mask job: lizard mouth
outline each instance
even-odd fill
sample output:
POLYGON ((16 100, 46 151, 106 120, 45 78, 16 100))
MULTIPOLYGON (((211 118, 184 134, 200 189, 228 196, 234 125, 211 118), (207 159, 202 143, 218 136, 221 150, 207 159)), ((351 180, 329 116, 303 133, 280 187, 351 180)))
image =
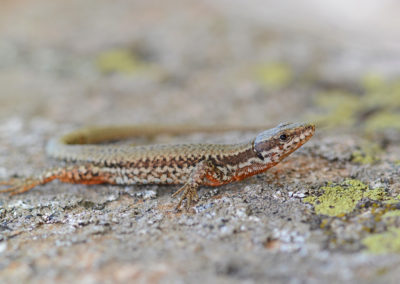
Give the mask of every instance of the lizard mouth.
POLYGON ((293 140, 295 144, 299 144, 299 146, 303 145, 305 143, 314 135, 315 131, 315 125, 311 124, 306 124, 302 126, 301 126, 297 132, 294 139, 293 140))
POLYGON ((315 125, 311 124, 307 124, 304 128, 301 134, 300 135, 300 140, 305 140, 305 142, 307 141, 314 135, 315 131, 315 125))
POLYGON ((283 158, 289 155, 300 147, 304 144, 314 135, 315 131, 315 125, 311 124, 300 124, 299 126, 295 128, 293 132, 293 136, 294 138, 283 147, 285 152, 282 156, 282 158, 283 158))

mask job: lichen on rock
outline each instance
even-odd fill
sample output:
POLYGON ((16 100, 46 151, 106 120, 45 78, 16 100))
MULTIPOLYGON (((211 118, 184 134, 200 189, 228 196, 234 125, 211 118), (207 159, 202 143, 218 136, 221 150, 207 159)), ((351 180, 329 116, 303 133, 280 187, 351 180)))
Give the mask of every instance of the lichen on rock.
POLYGON ((318 196, 310 195, 302 200, 313 205, 317 214, 332 216, 342 216, 351 212, 354 210, 358 202, 363 198, 367 198, 374 200, 384 201, 394 199, 388 196, 383 188, 372 189, 361 181, 354 179, 348 179, 339 184, 330 183, 326 186, 320 188, 322 194, 318 196))

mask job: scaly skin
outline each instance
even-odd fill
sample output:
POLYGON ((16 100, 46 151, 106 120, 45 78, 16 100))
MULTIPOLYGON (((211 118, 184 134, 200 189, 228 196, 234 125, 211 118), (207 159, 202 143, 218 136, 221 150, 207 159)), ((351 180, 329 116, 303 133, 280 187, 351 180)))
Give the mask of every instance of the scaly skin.
MULTIPOLYGON (((178 134, 196 131, 216 131, 221 128, 209 129, 199 128, 190 130, 179 127, 108 127, 82 130, 70 133, 57 140, 50 141, 47 147, 47 153, 52 157, 68 161, 68 166, 50 169, 38 176, 22 179, 16 179, 1 183, 10 186, 2 191, 17 194, 25 192, 38 185, 44 184, 56 179, 63 182, 87 184, 100 184, 104 183, 121 185, 140 184, 184 184, 173 196, 183 193, 177 206, 178 209, 186 198, 188 208, 194 200, 198 199, 197 190, 199 186, 218 186, 240 180, 265 171, 278 163, 297 149, 310 139, 316 130, 313 124, 281 124, 274 128, 260 133, 248 143, 218 145, 214 144, 149 145, 145 146, 87 145, 81 145, 125 138, 132 136, 144 135, 150 137, 162 133, 178 134)), ((221 130, 229 130, 228 127, 221 130)))

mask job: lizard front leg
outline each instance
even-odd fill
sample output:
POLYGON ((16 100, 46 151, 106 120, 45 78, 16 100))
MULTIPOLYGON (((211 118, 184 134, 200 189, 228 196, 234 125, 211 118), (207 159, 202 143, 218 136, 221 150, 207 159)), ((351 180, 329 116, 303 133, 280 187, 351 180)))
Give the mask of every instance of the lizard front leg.
POLYGON ((198 199, 197 189, 202 185, 206 185, 217 186, 227 182, 223 179, 226 175, 220 170, 210 161, 203 160, 197 164, 191 173, 186 183, 171 196, 175 197, 181 193, 182 194, 176 208, 178 210, 181 206, 183 201, 186 200, 186 208, 189 209, 191 205, 192 201, 197 201, 198 199))

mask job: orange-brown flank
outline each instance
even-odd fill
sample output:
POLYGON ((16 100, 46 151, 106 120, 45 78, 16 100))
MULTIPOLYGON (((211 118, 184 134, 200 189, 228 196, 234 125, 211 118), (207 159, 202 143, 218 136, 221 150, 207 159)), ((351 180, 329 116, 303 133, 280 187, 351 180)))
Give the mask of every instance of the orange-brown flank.
MULTIPOLYGON (((153 134, 148 128, 142 130, 138 127, 110 127, 77 131, 52 141, 48 144, 47 151, 50 156, 67 161, 67 166, 50 169, 37 176, 0 183, 9 186, 1 191, 16 194, 27 191, 38 185, 44 184, 56 179, 67 183, 98 184, 105 183, 121 185, 140 184, 184 184, 174 195, 183 193, 177 207, 181 206, 183 200, 187 199, 187 207, 197 198, 197 189, 201 186, 217 186, 241 180, 253 175, 261 173, 274 166, 287 156, 307 142, 313 135, 315 128, 312 124, 297 124, 281 124, 274 128, 262 132, 249 142, 234 144, 191 144, 169 145, 129 146, 103 145, 83 145, 77 143, 96 143, 134 136, 153 135, 157 132, 164 133, 169 132, 161 128, 155 129, 153 134)), ((180 129, 176 127, 172 133, 179 133, 180 129)))

